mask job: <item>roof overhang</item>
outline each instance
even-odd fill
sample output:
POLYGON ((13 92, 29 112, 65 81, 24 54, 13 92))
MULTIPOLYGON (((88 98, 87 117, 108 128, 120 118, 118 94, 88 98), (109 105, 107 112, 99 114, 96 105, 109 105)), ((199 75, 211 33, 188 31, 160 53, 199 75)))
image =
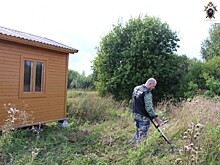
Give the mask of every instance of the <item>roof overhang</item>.
POLYGON ((13 42, 27 45, 32 46, 33 46, 46 49, 62 52, 72 54, 76 53, 79 51, 76 49, 71 48, 73 49, 71 49, 60 47, 52 45, 39 42, 25 39, 16 37, 3 34, 0 33, 0 39, 13 42))

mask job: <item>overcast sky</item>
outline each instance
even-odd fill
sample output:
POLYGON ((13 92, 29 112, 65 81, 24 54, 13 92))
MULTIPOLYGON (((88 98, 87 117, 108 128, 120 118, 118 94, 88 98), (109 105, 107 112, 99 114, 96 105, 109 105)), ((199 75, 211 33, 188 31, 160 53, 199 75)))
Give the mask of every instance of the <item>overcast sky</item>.
POLYGON ((112 29, 112 25, 117 23, 119 19, 125 22, 132 17, 135 18, 141 15, 146 15, 159 17, 161 21, 169 24, 170 28, 174 31, 176 31, 181 41, 179 43, 180 47, 177 53, 180 54, 185 54, 190 58, 201 58, 200 52, 201 42, 208 37, 208 30, 211 24, 220 22, 220 0, 215 0, 211 1, 216 6, 219 11, 215 13, 215 19, 206 18, 206 13, 204 10, 210 0, 181 0, 183 1, 177 0, 0 0, 1 9, 0 10, 0 26, 14 29, 48 38, 75 48, 79 50, 78 54, 70 55, 69 68, 80 73, 84 70, 86 75, 88 75, 92 73, 91 67, 92 61, 96 55, 96 51, 95 47, 99 46, 99 43, 102 37, 107 34, 112 29))

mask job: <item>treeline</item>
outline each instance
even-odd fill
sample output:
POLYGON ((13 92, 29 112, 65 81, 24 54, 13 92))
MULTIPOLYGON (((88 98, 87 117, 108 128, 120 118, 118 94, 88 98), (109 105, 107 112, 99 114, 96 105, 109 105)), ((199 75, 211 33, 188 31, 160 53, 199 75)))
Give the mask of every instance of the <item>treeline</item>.
POLYGON ((78 73, 77 71, 69 70, 68 71, 68 81, 67 88, 70 89, 82 89, 93 90, 95 89, 93 77, 92 75, 86 76, 83 74, 78 73))
POLYGON ((130 100, 133 89, 135 86, 145 83, 148 78, 153 77, 158 81, 157 88, 153 91, 154 95, 154 101, 156 102, 169 98, 179 100, 193 97, 200 94, 210 97, 218 97, 220 93, 220 27, 217 23, 212 25, 209 32, 210 36, 201 43, 201 60, 195 58, 190 60, 186 55, 177 55, 175 52, 179 46, 178 43, 180 40, 177 35, 177 33, 172 31, 167 23, 162 23, 159 18, 146 16, 144 17, 139 16, 138 18, 132 18, 126 23, 120 22, 116 25, 113 25, 113 29, 101 39, 99 46, 97 49, 97 56, 93 62, 93 74, 87 77, 80 74, 74 71, 69 70, 68 83, 68 88, 76 88, 97 90, 102 97, 110 94, 117 100, 130 100))

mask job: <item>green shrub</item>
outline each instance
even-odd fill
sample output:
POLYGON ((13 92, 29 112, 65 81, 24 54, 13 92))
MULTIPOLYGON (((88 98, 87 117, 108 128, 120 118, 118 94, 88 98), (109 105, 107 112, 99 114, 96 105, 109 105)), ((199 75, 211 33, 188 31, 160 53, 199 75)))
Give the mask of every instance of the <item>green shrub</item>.
POLYGON ((186 93, 185 91, 185 97, 188 98, 194 98, 192 97, 196 96, 196 94, 199 89, 197 84, 196 84, 192 81, 191 80, 188 84, 188 89, 186 93))

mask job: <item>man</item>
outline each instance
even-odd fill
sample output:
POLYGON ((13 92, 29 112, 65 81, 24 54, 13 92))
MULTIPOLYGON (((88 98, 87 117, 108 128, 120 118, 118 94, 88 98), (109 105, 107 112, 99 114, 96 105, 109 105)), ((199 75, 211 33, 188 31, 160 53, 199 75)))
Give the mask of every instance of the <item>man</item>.
POLYGON ((153 106, 152 95, 151 91, 156 87, 157 81, 153 78, 151 78, 147 80, 146 83, 135 87, 132 96, 132 116, 134 119, 136 123, 136 131, 132 139, 132 142, 136 141, 138 143, 144 138, 147 136, 147 133, 150 126, 150 118, 156 121, 158 125, 161 125, 165 123, 157 117, 159 116, 154 112, 153 106))

